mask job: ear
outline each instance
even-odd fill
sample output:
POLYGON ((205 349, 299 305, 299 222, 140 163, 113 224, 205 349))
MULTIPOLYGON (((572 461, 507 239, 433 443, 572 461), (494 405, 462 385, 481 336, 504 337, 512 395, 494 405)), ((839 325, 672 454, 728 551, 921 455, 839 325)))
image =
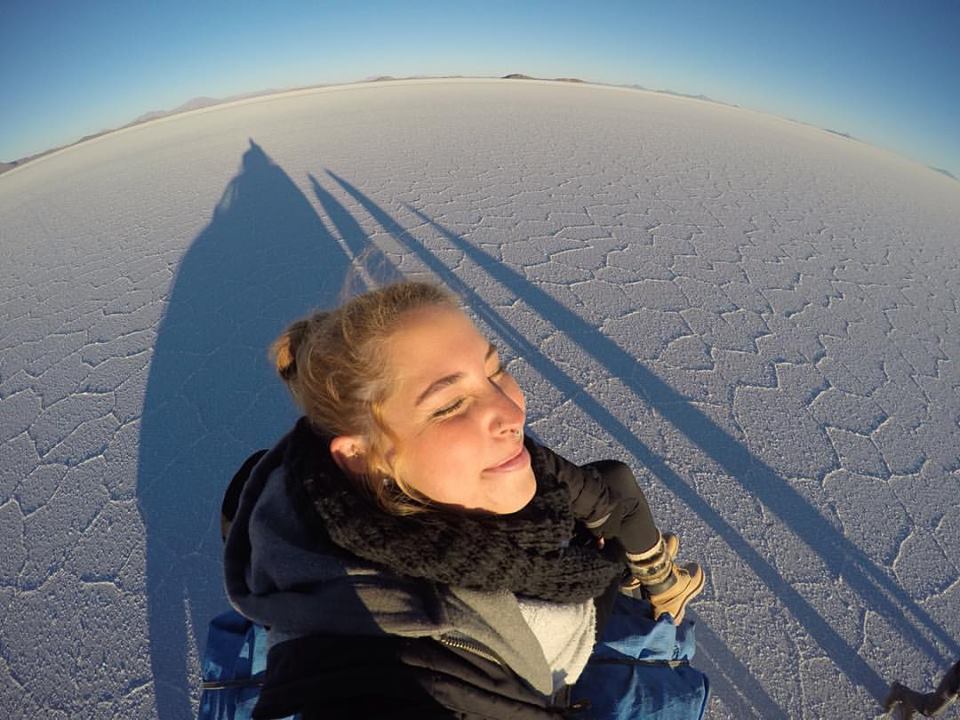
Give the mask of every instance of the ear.
POLYGON ((337 465, 346 472, 353 475, 362 475, 366 470, 365 456, 366 445, 362 436, 354 435, 335 436, 330 442, 330 452, 337 465))

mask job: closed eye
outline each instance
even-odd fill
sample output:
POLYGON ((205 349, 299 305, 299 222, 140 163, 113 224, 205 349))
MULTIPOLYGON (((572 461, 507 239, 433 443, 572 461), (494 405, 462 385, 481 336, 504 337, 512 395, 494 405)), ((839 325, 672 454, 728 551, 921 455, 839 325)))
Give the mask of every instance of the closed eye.
POLYGON ((433 413, 431 416, 437 418, 452 414, 454 412, 465 402, 461 399, 452 404, 433 413))
MULTIPOLYGON (((449 405, 436 411, 432 415, 432 417, 437 418, 443 417, 451 414, 455 412, 463 405, 464 401, 462 398, 449 405)), ((502 362, 499 362, 496 370, 489 376, 491 380, 497 379, 504 374, 506 370, 502 362)))

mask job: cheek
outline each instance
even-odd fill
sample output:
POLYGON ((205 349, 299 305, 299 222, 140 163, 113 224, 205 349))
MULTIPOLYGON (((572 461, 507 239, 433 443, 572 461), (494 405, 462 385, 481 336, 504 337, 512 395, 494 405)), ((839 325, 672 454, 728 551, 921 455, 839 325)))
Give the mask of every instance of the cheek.
POLYGON ((477 466, 479 456, 477 444, 467 428, 460 428, 455 421, 437 427, 427 436, 422 436, 415 445, 411 447, 398 468, 404 473, 405 480, 421 492, 436 500, 457 501, 457 492, 463 490, 463 482, 472 472, 480 470, 477 466))

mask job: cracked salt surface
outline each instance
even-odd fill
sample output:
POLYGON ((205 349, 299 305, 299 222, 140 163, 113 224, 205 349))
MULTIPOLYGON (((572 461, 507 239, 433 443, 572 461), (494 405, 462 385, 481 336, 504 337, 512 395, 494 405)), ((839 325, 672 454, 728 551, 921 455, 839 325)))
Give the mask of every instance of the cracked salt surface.
POLYGON ((568 84, 469 80, 378 83, 275 96, 176 117, 112 134, 29 164, 0 178, 0 555, 0 707, 6 717, 188 718, 196 711, 199 654, 208 620, 227 607, 221 589, 217 511, 221 491, 246 454, 279 438, 296 415, 267 364, 264 349, 287 323, 313 306, 334 303, 351 259, 367 251, 365 274, 383 278, 430 273, 465 297, 477 319, 500 344, 529 399, 529 428, 574 461, 619 457, 637 469, 661 525, 681 533, 684 557, 701 561, 711 578, 695 610, 699 643, 696 663, 711 675, 711 718, 876 717, 888 681, 926 688, 960 653, 960 523, 960 321, 958 314, 960 184, 902 158, 816 129, 747 111, 651 93, 568 84))

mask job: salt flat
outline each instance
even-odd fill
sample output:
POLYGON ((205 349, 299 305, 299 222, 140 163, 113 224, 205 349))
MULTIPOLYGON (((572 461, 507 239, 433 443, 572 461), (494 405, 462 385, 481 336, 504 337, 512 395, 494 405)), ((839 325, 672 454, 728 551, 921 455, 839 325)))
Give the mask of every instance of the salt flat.
POLYGON ((701 561, 711 578, 697 606, 698 665, 711 676, 711 718, 878 718, 880 700, 893 679, 927 689, 960 653, 960 369, 960 183, 898 156, 812 127, 717 104, 625 89, 533 81, 436 80, 374 83, 267 97, 178 116, 99 138, 0 176, 0 659, 0 709, 13 718, 188 718, 196 712, 199 654, 208 620, 227 607, 221 588, 217 513, 221 491, 245 455, 281 436, 296 414, 266 361, 265 348, 287 323, 314 306, 334 304, 350 267, 357 283, 427 273, 461 294, 500 347, 528 396, 530 431, 575 461, 619 457, 637 469, 661 526, 681 533, 683 558, 701 561))

